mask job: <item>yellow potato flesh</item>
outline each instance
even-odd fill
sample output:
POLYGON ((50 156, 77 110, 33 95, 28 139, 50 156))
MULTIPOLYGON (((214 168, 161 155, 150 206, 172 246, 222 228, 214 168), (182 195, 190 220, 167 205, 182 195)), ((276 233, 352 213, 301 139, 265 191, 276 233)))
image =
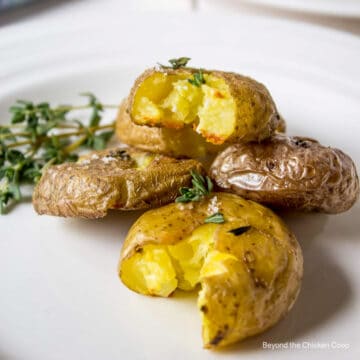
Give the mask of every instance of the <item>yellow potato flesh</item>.
POLYGON ((144 153, 140 153, 138 154, 134 154, 133 157, 134 161, 135 159, 136 167, 139 169, 144 169, 148 167, 152 162, 154 159, 156 155, 154 154, 147 153, 143 154, 144 153))
POLYGON ((205 258, 209 250, 213 245, 214 233, 217 227, 217 224, 207 224, 197 228, 191 235, 175 245, 146 245, 134 255, 122 263, 122 280, 132 289, 140 293, 166 297, 175 291, 176 287, 182 290, 193 290, 199 282, 201 269, 205 258))
POLYGON ((153 295, 167 297, 176 289, 178 282, 175 270, 168 252, 166 248, 153 245, 147 245, 139 252, 123 263, 122 270, 123 281, 132 289, 137 292, 149 295, 153 295))
MULTIPOLYGON (((224 320, 216 318, 221 315, 221 311, 212 310, 213 314, 210 318, 204 308, 211 308, 211 291, 204 280, 208 278, 220 277, 231 281, 233 268, 239 267, 239 260, 233 255, 213 249, 214 245, 215 232, 220 226, 216 224, 206 224, 195 229, 192 234, 175 245, 146 245, 134 255, 123 262, 122 267, 122 279, 127 286, 137 292, 147 295, 166 297, 170 296, 177 288, 186 291, 193 290, 199 283, 203 287, 199 294, 198 302, 203 326, 203 339, 205 346, 215 339, 219 330, 217 323, 224 320)), ((242 281, 245 288, 249 282, 246 273, 242 281)), ((228 318, 228 326, 232 326, 236 319, 228 318)), ((234 282, 239 282, 238 276, 234 276, 234 282)))
POLYGON ((189 82, 190 75, 181 74, 177 75, 169 75, 161 73, 155 73, 143 81, 139 87, 136 93, 131 113, 136 123, 157 126, 163 126, 171 128, 180 128, 188 124, 193 124, 196 131, 204 136, 208 141, 220 144, 234 132, 236 120, 235 114, 236 110, 235 102, 231 94, 228 86, 223 79, 210 75, 204 74, 205 83, 199 86, 195 86, 189 82))
MULTIPOLYGON (((229 261, 238 262, 238 260, 235 256, 214 250, 208 253, 208 255, 201 270, 200 277, 200 281, 208 277, 217 276, 223 277, 224 274, 227 274, 226 278, 231 277, 230 270, 235 268, 230 266, 229 265, 229 261)), ((202 332, 203 342, 205 346, 208 346, 214 338, 215 338, 219 328, 217 324, 209 318, 208 314, 209 304, 209 294, 211 291, 204 283, 200 292, 197 303, 200 310, 202 325, 202 332)), ((229 326, 234 321, 230 316, 227 320, 229 326)))

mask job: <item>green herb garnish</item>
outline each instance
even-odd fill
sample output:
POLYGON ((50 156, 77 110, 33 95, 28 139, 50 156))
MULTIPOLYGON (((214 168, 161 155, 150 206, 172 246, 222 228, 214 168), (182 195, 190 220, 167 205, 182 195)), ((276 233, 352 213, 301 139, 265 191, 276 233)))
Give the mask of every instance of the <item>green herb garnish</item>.
POLYGON ((188 82, 195 86, 199 87, 203 84, 205 84, 205 80, 201 68, 199 71, 193 74, 193 79, 188 79, 188 82))
POLYGON ((235 235, 236 236, 237 236, 241 235, 248 231, 251 227, 252 226, 245 226, 237 228, 227 231, 235 235))
POLYGON ((184 203, 192 201, 199 201, 205 196, 210 194, 213 188, 213 184, 211 180, 208 176, 203 176, 195 171, 191 170, 192 182, 193 188, 184 187, 180 188, 179 192, 182 195, 176 198, 175 202, 184 202, 184 203))
POLYGON ((114 133, 114 123, 107 125, 100 125, 105 107, 118 108, 114 105, 104 105, 91 93, 81 94, 88 98, 88 104, 80 106, 66 106, 52 107, 46 102, 36 104, 29 101, 19 100, 9 109, 11 114, 11 123, 6 125, 0 125, 0 215, 11 202, 16 203, 22 199, 20 187, 26 183, 36 183, 40 178, 43 170, 53 164, 58 164, 69 161, 76 161, 78 157, 76 152, 81 147, 98 150, 103 149, 114 133), (73 117, 69 119, 69 113, 75 110, 85 110, 90 110, 90 115, 88 121, 84 122, 73 117))
POLYGON ((168 60, 168 61, 173 69, 178 69, 182 67, 186 67, 187 63, 192 59, 188 57, 179 57, 181 58, 176 58, 168 60))
POLYGON ((211 215, 204 220, 204 223, 213 223, 217 224, 224 223, 225 221, 223 214, 219 212, 218 212, 211 215))
POLYGON ((170 65, 164 65, 160 63, 157 63, 159 66, 165 69, 167 68, 171 68, 175 70, 180 68, 182 67, 186 67, 187 63, 192 59, 188 57, 179 57, 181 58, 176 58, 168 60, 168 63, 169 61, 170 65))

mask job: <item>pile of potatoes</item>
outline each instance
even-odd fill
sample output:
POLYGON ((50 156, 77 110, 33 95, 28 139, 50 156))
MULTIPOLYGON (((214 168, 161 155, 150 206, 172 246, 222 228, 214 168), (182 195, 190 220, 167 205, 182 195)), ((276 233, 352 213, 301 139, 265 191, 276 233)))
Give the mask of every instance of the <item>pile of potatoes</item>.
POLYGON ((185 291, 199 290, 198 305, 202 321, 203 347, 215 349, 262 332, 276 323, 291 309, 300 290, 303 268, 302 251, 294 235, 277 215, 263 205, 278 209, 338 213, 348 210, 356 201, 359 195, 359 184, 356 168, 351 158, 340 150, 324 146, 312 139, 285 135, 285 122, 280 115, 269 92, 264 85, 248 77, 228 72, 188 68, 184 65, 149 69, 139 76, 127 97, 120 106, 116 122, 117 139, 130 147, 90 154, 75 164, 65 164, 49 168, 35 189, 33 203, 38 213, 65 216, 95 218, 105 216, 109 209, 127 210, 153 208, 142 215, 131 228, 123 246, 119 266, 119 276, 127 287, 141 294, 168 297, 178 289, 185 291), (203 166, 201 162, 212 159, 209 167, 203 166), (183 194, 198 194, 192 198, 186 199, 183 194), (174 202, 180 191, 182 197, 174 202))
POLYGON ((136 80, 128 98, 121 105, 117 120, 117 136, 122 142, 147 151, 162 153, 170 156, 198 158, 211 154, 218 154, 210 169, 210 175, 220 190, 231 192, 272 207, 293 210, 339 213, 348 210, 357 200, 359 193, 359 184, 355 166, 351 158, 340 150, 319 144, 316 140, 297 136, 291 137, 284 135, 285 125, 269 92, 264 85, 250 78, 235 73, 201 70, 205 82, 199 86, 192 85, 188 80, 200 70, 183 67, 179 69, 165 68, 147 70, 136 80))
POLYGON ((130 230, 123 247, 119 267, 119 275, 125 285, 138 293, 155 296, 169 296, 177 289, 188 291, 200 287, 198 305, 202 320, 202 335, 204 348, 218 348, 262 332, 277 322, 290 310, 299 293, 303 271, 303 261, 301 249, 295 237, 278 216, 259 203, 278 209, 339 213, 347 210, 358 200, 359 184, 355 166, 351 158, 340 150, 324 146, 311 138, 285 136, 285 125, 268 90, 261 83, 239 74, 182 67, 177 69, 163 67, 145 71, 136 81, 127 99, 121 104, 116 123, 116 135, 122 142, 146 151, 160 153, 179 158, 198 158, 215 157, 208 172, 217 190, 193 202, 171 204, 149 211, 140 217, 130 230), (207 218, 221 213, 223 222, 207 223, 207 218))

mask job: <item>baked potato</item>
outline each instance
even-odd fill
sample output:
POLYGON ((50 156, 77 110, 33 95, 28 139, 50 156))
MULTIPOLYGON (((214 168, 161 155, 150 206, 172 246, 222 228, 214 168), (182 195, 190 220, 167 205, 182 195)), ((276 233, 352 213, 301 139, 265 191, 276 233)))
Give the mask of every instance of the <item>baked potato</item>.
POLYGON ((123 245, 119 266, 119 276, 127 287, 141 294, 168 297, 177 289, 188 291, 194 289, 200 284, 201 288, 198 299, 198 306, 202 319, 202 333, 204 348, 218 348, 259 333, 272 326, 287 313, 296 300, 300 287, 303 271, 303 262, 301 249, 294 236, 272 211, 256 203, 228 193, 212 193, 199 201, 184 203, 174 203, 144 213, 131 228, 123 245), (208 223, 209 215, 222 213, 224 223, 208 223))
POLYGON ((49 167, 42 176, 33 193, 33 205, 37 213, 68 217, 99 218, 105 216, 110 209, 128 210, 149 208, 169 203, 176 198, 179 187, 186 186, 191 183, 190 170, 203 171, 201 164, 194 160, 178 160, 161 155, 148 153, 130 148, 125 150, 117 148, 93 153, 83 157, 76 163, 67 163, 49 167))
POLYGON ((257 141, 267 138, 274 132, 280 122, 280 118, 274 102, 265 86, 250 78, 235 73, 209 70, 202 70, 182 67, 177 69, 163 67, 158 69, 153 68, 146 71, 136 80, 129 96, 128 109, 131 119, 135 124, 178 129, 191 127, 209 142, 216 144, 257 141))
POLYGON ((219 188, 225 191, 233 192, 244 197, 276 208, 291 209, 303 211, 316 211, 328 213, 339 213, 348 210, 356 201, 359 195, 359 182, 355 165, 351 158, 338 149, 327 147, 312 139, 300 137, 289 137, 279 134, 261 143, 238 144, 230 146, 217 156, 210 169, 210 174, 219 188))
POLYGON ((128 105, 126 99, 120 106, 116 121, 116 132, 117 138, 126 144, 142 150, 163 154, 177 158, 182 157, 197 158, 204 157, 211 154, 215 154, 224 149, 224 146, 211 144, 205 140, 202 136, 193 131, 191 127, 187 126, 178 130, 174 129, 153 127, 137 125, 131 121, 128 111, 128 105))

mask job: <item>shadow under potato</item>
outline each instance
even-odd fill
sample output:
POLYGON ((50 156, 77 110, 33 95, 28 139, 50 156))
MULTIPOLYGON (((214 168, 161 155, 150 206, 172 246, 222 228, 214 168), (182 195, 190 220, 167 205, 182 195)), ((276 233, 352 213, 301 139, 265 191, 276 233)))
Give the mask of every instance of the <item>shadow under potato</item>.
POLYGON ((130 228, 134 223, 146 210, 132 210, 126 211, 110 210, 105 218, 95 219, 67 218, 60 218, 63 223, 64 227, 70 228, 71 227, 74 233, 78 232, 82 234, 89 234, 89 237, 80 237, 88 241, 94 240, 95 241, 109 241, 117 245, 119 252, 130 228))
POLYGON ((360 220, 360 205, 359 201, 353 208, 346 212, 332 216, 328 216, 329 220, 326 227, 327 241, 352 242, 360 243, 360 220))

